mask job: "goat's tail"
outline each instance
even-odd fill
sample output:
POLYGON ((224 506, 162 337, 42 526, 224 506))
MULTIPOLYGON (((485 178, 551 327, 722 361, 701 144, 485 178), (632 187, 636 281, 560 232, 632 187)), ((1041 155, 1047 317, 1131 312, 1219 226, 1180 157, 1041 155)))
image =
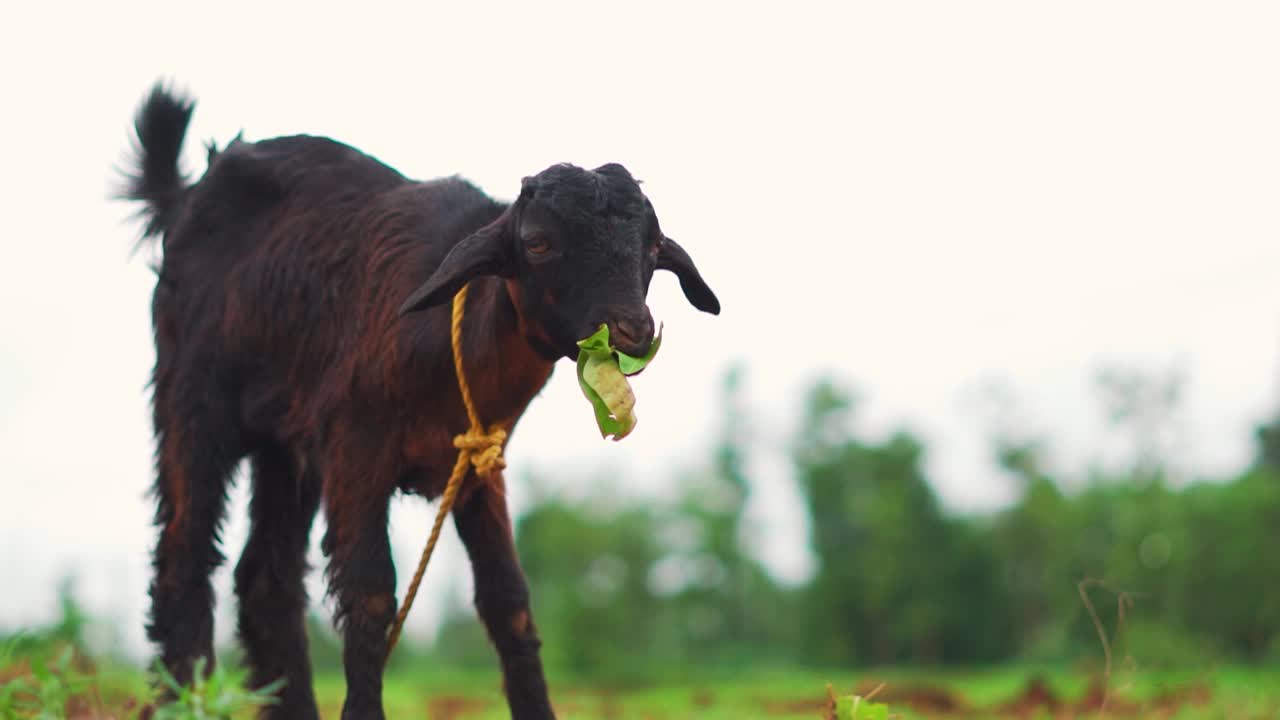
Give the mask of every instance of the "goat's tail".
POLYGON ((180 153, 195 105, 194 100, 157 83, 138 108, 134 118, 134 133, 129 168, 123 172, 123 186, 117 198, 146 203, 140 214, 146 220, 142 240, 158 237, 171 227, 188 185, 179 167, 180 153))

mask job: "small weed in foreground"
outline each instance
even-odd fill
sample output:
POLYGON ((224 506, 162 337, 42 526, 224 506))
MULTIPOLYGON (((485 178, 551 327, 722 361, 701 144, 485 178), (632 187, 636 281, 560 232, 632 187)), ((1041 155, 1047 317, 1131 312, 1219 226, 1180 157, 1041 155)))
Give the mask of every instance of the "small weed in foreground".
POLYGON ((890 715, 887 704, 871 702, 871 698, 875 695, 875 690, 865 697, 855 694, 836 696, 830 684, 827 685, 828 703, 826 713, 827 720, 887 720, 890 715))
MULTIPOLYGON (((0 719, 63 720, 71 716, 118 717, 119 706, 108 712, 99 693, 99 683, 108 678, 99 673, 87 671, 71 644, 43 657, 19 658, 15 651, 20 638, 13 638, 0 647, 0 708, 0 719)), ((153 687, 152 698, 166 687, 174 697, 166 704, 155 709, 154 720, 232 720, 233 716, 277 701, 273 694, 285 683, 282 679, 256 690, 243 688, 244 671, 218 665, 206 678, 204 674, 205 659, 196 660, 195 678, 189 686, 180 686, 171 674, 159 667, 155 674, 164 687, 153 687)), ((131 711, 126 717, 135 717, 131 711)))
MULTIPOLYGON (((90 688, 90 677, 74 665, 75 654, 72 646, 67 646, 51 660, 39 660, 31 662, 28 673, 7 679, 0 687, 0 718, 28 717, 38 720, 56 720, 66 717, 66 709, 72 698, 80 695, 90 688)), ((18 639, 14 638, 0 652, 0 667, 8 667, 13 658, 18 639)))
POLYGON ((204 672, 205 658, 198 658, 195 663, 192 683, 188 686, 181 686, 163 667, 157 666, 156 673, 160 679, 174 694, 174 699, 156 710, 153 720, 231 720, 234 714, 277 702, 274 694, 286 682, 281 679, 255 690, 245 689, 244 684, 244 671, 240 669, 230 669, 220 664, 206 677, 204 672))

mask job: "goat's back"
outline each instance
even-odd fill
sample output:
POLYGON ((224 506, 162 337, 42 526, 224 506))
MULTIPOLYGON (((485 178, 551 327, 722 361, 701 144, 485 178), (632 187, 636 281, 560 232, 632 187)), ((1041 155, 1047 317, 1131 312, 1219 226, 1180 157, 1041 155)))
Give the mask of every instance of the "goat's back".
MULTIPOLYGON (((503 207, 466 181, 453 177, 417 183, 377 160, 342 143, 314 136, 292 136, 251 143, 235 140, 223 151, 212 151, 207 173, 187 190, 173 226, 165 235, 163 262, 153 304, 159 363, 216 363, 242 387, 248 404, 261 408, 266 416, 250 425, 279 423, 281 413, 299 411, 297 397, 322 395, 355 382, 354 374, 394 375, 393 366, 407 362, 396 339, 396 307, 435 268, 458 240, 500 215, 503 207)), ((446 309, 435 323, 444 326, 446 309)))

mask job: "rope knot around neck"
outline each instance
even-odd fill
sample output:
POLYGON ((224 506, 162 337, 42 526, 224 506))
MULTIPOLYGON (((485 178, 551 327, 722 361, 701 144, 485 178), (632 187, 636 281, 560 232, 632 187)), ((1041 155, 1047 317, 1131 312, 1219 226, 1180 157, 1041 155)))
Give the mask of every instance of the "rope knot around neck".
POLYGON ((472 427, 468 432, 455 437, 453 443, 456 448, 469 455, 469 459, 479 476, 489 478, 496 471, 507 467, 502 452, 507 436, 505 429, 495 423, 486 433, 477 427, 472 427))

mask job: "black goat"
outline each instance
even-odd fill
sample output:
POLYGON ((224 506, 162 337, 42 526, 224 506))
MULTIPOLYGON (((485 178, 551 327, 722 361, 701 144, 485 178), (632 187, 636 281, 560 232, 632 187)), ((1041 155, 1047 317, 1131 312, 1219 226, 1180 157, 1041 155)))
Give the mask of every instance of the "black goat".
MULTIPOLYGON (((456 457, 452 437, 468 427, 451 359, 449 300, 470 281, 463 335, 464 366, 482 419, 511 430, 561 357, 576 357, 576 342, 606 322, 616 346, 632 355, 644 354, 654 334, 645 296, 655 269, 671 270, 694 307, 716 315, 720 304, 683 249, 661 232, 653 208, 625 167, 611 163, 590 171, 562 163, 526 179, 514 204, 500 204, 458 176, 418 183, 349 146, 321 137, 295 136, 210 148, 208 170, 198 182, 187 184, 177 162, 195 102, 157 84, 136 112, 136 162, 121 196, 145 203, 145 238, 164 237, 152 309, 157 358, 153 379, 158 537, 148 632, 169 671, 186 683, 199 656, 214 660, 211 573, 223 560, 217 544, 229 474, 246 457, 252 470, 251 532, 234 574, 241 636, 255 686, 283 677, 288 681, 268 717, 317 718, 304 631, 306 548, 315 512, 323 506, 328 528, 322 541, 342 639, 347 689, 343 718, 382 718, 381 687, 387 631, 396 610, 395 577, 387 531, 389 499, 396 490, 437 497, 456 457)), ((476 607, 500 658, 510 710, 516 718, 552 718, 523 571, 517 559, 505 497, 471 473, 452 514, 474 570, 476 607)))

